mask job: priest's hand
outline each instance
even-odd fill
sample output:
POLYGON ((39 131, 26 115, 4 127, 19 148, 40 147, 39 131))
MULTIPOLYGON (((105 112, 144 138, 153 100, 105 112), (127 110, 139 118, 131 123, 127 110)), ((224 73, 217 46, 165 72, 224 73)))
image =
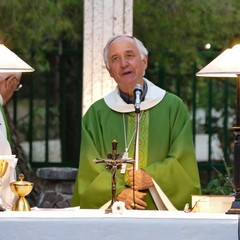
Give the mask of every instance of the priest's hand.
POLYGON ((135 190, 142 190, 147 189, 152 186, 153 186, 153 182, 151 176, 143 170, 141 169, 133 171, 135 170, 132 167, 127 169, 128 179, 128 186, 134 189, 135 190))
POLYGON ((20 83, 20 81, 14 76, 16 75, 11 75, 6 79, 2 81, 0 81, 0 93, 3 99, 3 105, 4 105, 9 101, 17 87, 20 83))
POLYGON ((132 210, 133 209, 144 210, 147 206, 146 202, 144 202, 144 199, 146 195, 146 193, 135 191, 133 189, 129 188, 127 188, 117 195, 117 200, 120 201, 124 202, 125 204, 126 209, 132 210))

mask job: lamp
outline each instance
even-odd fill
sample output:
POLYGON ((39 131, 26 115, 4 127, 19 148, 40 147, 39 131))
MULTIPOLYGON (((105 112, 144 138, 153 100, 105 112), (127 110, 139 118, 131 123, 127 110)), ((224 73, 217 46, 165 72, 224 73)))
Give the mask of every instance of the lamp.
POLYGON ((237 94, 236 113, 236 126, 232 127, 235 136, 234 141, 234 171, 235 199, 232 204, 231 208, 229 209, 227 213, 231 213, 238 214, 240 213, 240 43, 231 48, 227 49, 223 52, 196 74, 196 76, 201 77, 211 77, 236 78, 236 85, 237 89, 236 94, 237 94))
POLYGON ((34 70, 33 68, 26 63, 14 53, 10 50, 3 44, 0 44, 0 72, 3 73, 22 72, 33 72, 34 70))

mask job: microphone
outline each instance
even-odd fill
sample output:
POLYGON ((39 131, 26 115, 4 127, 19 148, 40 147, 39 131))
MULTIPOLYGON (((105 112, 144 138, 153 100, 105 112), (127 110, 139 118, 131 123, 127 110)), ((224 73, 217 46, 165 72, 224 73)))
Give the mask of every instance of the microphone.
POLYGON ((135 109, 135 113, 140 113, 140 106, 141 100, 141 96, 143 92, 141 84, 136 84, 134 90, 134 96, 135 102, 134 100, 135 109))

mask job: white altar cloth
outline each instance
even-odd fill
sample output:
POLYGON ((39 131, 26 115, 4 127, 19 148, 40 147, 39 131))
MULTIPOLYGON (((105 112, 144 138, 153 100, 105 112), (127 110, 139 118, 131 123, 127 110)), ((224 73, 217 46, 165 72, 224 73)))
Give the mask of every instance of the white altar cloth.
POLYGON ((0 212, 0 227, 1 225, 0 236, 0 240, 12 240, 16 239, 23 240, 52 240, 54 239, 59 240, 63 239, 72 240, 105 240, 119 240, 131 240, 135 239, 140 240, 149 240, 153 239, 170 240, 176 239, 181 240, 191 239, 192 240, 212 239, 217 240, 224 240, 229 239, 234 240, 238 240, 238 215, 233 214, 215 213, 186 213, 182 211, 152 211, 128 210, 121 214, 105 214, 103 210, 87 210, 75 208, 70 208, 66 209, 35 209, 29 212, 14 212, 12 211, 0 212))

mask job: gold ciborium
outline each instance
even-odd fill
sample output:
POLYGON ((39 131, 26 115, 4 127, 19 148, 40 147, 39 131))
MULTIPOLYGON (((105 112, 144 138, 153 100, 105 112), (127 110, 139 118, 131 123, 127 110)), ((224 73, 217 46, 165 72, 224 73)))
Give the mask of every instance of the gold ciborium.
POLYGON ((5 160, 0 160, 0 211, 5 211, 5 207, 4 209, 3 204, 2 189, 2 180, 1 180, 2 178, 5 174, 7 170, 8 166, 8 162, 5 160))
POLYGON ((24 177, 24 175, 23 174, 19 174, 19 181, 13 182, 10 185, 12 190, 18 197, 18 198, 14 203, 12 209, 12 211, 31 211, 30 205, 29 204, 25 197, 26 196, 32 191, 33 187, 33 183, 25 181, 23 181, 24 177))

